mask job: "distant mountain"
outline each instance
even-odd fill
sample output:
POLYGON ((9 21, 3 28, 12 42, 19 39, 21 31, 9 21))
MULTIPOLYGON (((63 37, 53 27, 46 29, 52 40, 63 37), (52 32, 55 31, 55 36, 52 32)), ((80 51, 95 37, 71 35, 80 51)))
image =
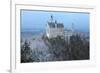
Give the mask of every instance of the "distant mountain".
POLYGON ((21 32, 43 32, 45 30, 41 28, 23 28, 22 27, 21 32))

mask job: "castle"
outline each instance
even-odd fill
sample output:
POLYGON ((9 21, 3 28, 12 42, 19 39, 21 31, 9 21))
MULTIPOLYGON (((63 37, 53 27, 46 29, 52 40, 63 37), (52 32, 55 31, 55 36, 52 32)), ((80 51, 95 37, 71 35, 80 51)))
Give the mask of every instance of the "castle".
POLYGON ((52 15, 50 21, 47 22, 46 29, 46 34, 48 38, 54 38, 58 36, 63 37, 64 37, 64 27, 63 23, 58 23, 55 19, 54 21, 53 17, 52 15))
POLYGON ((54 37, 61 36, 59 37, 65 38, 65 40, 69 41, 70 39, 70 35, 71 37, 74 33, 73 25, 72 23, 72 28, 69 30, 64 30, 64 24, 62 23, 58 23, 55 19, 54 21, 52 14, 51 17, 50 21, 47 22, 46 27, 46 36, 49 38, 56 38, 54 37))

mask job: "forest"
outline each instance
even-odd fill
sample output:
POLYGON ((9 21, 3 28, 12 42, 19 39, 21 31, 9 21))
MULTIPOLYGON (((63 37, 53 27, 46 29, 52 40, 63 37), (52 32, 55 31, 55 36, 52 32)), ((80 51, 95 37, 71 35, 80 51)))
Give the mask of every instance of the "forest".
POLYGON ((27 40, 25 40, 22 45, 22 41, 21 43, 21 63, 34 62, 41 62, 56 61, 66 61, 71 60, 69 61, 76 60, 89 60, 90 56, 89 55, 89 49, 90 51, 89 46, 89 40, 88 42, 85 38, 84 40, 80 35, 73 35, 70 37, 70 41, 68 44, 68 40, 67 42, 64 38, 62 38, 59 36, 55 38, 47 38, 46 36, 42 36, 42 38, 41 38, 45 44, 47 46, 45 47, 32 48, 30 45, 32 44, 27 40), (40 49, 43 49, 43 51, 41 50, 40 52, 40 49))

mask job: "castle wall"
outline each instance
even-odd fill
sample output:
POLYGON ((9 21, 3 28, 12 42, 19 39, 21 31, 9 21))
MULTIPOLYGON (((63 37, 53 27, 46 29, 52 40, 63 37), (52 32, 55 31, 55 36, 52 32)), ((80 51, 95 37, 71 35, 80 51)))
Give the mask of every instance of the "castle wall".
POLYGON ((62 28, 48 28, 47 31, 47 35, 49 38, 53 38, 59 36, 64 36, 64 29, 62 28))

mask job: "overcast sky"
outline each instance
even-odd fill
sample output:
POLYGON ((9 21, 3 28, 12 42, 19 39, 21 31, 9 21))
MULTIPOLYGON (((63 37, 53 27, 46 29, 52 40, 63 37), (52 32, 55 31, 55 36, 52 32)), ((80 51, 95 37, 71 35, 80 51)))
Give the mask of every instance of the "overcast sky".
POLYGON ((64 25, 65 30, 66 28, 70 29, 72 25, 73 22, 74 26, 74 30, 75 29, 80 31, 89 32, 89 13, 83 13, 69 12, 57 12, 43 11, 39 11, 25 10, 21 10, 21 29, 25 30, 26 29, 45 29, 47 21, 49 21, 51 16, 52 15, 53 15, 53 19, 56 20, 58 21, 56 22, 60 22, 64 24, 64 25))

